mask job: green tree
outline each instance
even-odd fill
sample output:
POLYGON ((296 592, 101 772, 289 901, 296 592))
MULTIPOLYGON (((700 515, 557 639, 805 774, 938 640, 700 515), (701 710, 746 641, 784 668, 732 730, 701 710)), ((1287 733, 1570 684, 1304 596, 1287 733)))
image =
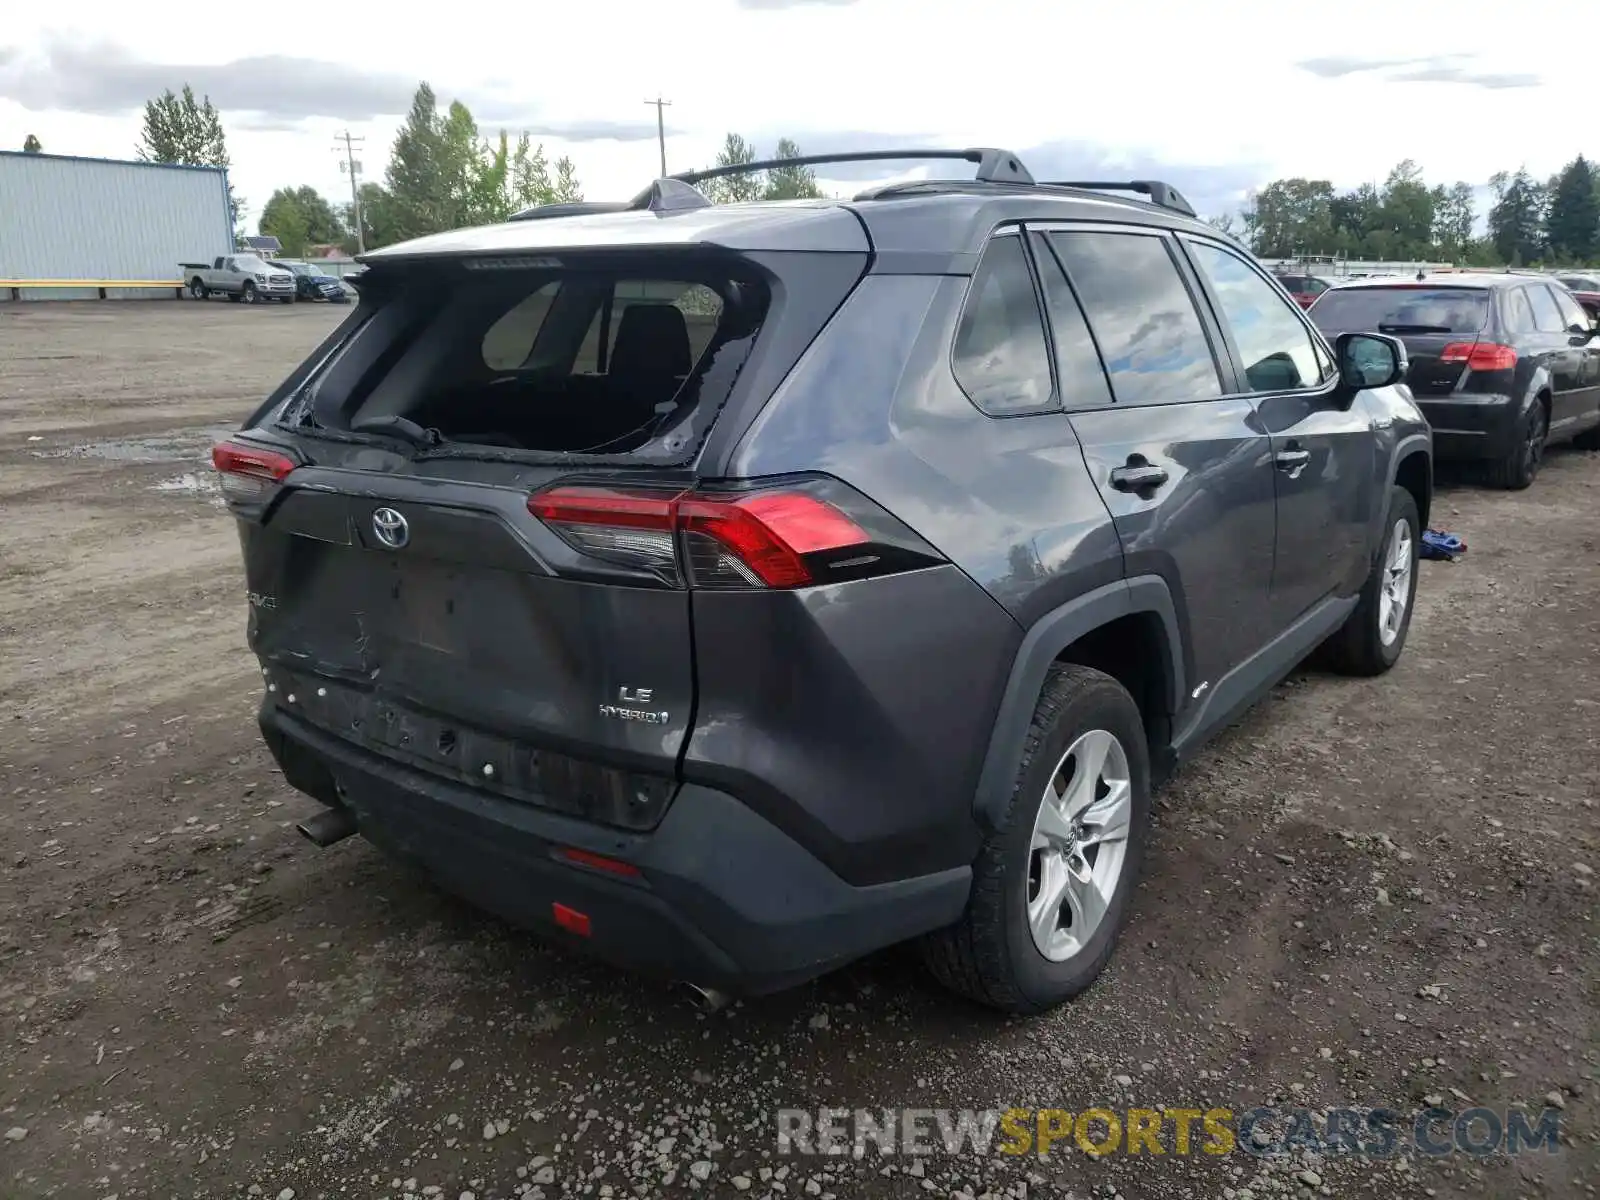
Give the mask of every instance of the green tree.
POLYGON ((558 202, 579 202, 583 200, 583 192, 577 177, 575 165, 569 157, 564 156, 556 161, 556 178, 554 188, 554 199, 558 202))
MULTIPOLYGON (((219 113, 207 96, 197 101, 190 85, 185 84, 180 95, 169 88, 160 96, 146 102, 141 140, 136 152, 141 160, 160 163, 219 167, 225 170, 230 166, 224 130, 219 113)), ((248 207, 229 184, 229 196, 236 238, 242 227, 248 207)))
POLYGON ((456 100, 441 117, 433 91, 425 82, 418 88, 409 114, 392 147, 385 187, 362 201, 370 247, 473 224, 496 222, 533 205, 582 198, 574 164, 567 157, 556 161, 554 179, 542 146, 533 144, 525 132, 513 143, 504 130, 493 139, 483 138, 468 106, 456 100))
MULTIPOLYGON (((360 200, 360 224, 365 237, 365 244, 368 249, 375 249, 401 240, 395 226, 393 199, 381 185, 373 182, 367 182, 360 185, 358 192, 360 200)), ((341 218, 349 233, 342 244, 347 254, 357 253, 359 243, 354 235, 358 220, 352 203, 347 203, 341 206, 341 218)))
POLYGON ((1207 224, 1222 234, 1231 238, 1242 240, 1245 236, 1245 232, 1240 223, 1236 214, 1226 212, 1216 216, 1207 218, 1207 224))
POLYGON ((395 140, 386 174, 390 226, 396 240, 404 240, 449 228, 447 217, 450 201, 450 186, 435 92, 423 81, 416 91, 410 111, 395 140))
POLYGON ((307 218, 297 203, 292 199, 281 203, 269 214, 265 207, 259 225, 261 233, 278 238, 283 254, 295 258, 303 257, 311 240, 308 230, 307 218))
POLYGON ((1499 172, 1489 180, 1497 198, 1489 211, 1487 220, 1490 240, 1501 263, 1512 266, 1523 266, 1539 261, 1545 239, 1545 190, 1532 180, 1524 168, 1520 168, 1514 173, 1499 172))
POLYGON ((1409 259, 1426 259, 1432 254, 1435 211, 1439 198, 1422 179, 1421 172, 1414 161, 1407 159, 1395 166, 1384 183, 1379 209, 1380 225, 1388 240, 1387 252, 1379 257, 1409 259))
POLYGON ((307 245, 342 244, 349 233, 345 220, 332 204, 313 187, 303 186, 296 188, 281 188, 274 192, 262 209, 259 225, 261 233, 277 236, 287 251, 292 239, 284 231, 299 232, 296 240, 300 248, 289 252, 297 256, 303 254, 307 245))
MULTIPOLYGON (((770 200, 799 199, 814 199, 823 197, 816 181, 815 172, 807 166, 777 167, 767 172, 760 198, 770 200)), ((802 153, 798 145, 789 138, 779 138, 774 156, 779 159, 801 157, 802 153)))
POLYGON ((22 148, 23 152, 36 154, 42 152, 42 144, 36 135, 29 133, 25 138, 22 148))
POLYGON ((1581 154, 1563 168, 1550 185, 1546 232, 1553 256, 1559 261, 1587 262, 1595 258, 1600 250, 1600 172, 1581 154))
POLYGON ((1253 250, 1265 258, 1285 258, 1301 254, 1330 253, 1333 242, 1333 224, 1331 203, 1336 193, 1330 181, 1292 178, 1271 182, 1254 194, 1244 214, 1244 222, 1253 250))
POLYGON ((1442 189, 1435 206, 1433 240, 1440 256, 1452 262, 1461 263, 1470 257, 1474 240, 1473 233, 1476 220, 1474 190, 1469 183, 1458 182, 1447 189, 1442 189))
POLYGON ((444 186, 443 229, 457 228, 484 222, 486 218, 476 210, 482 162, 482 147, 476 122, 467 106, 458 101, 452 101, 439 128, 439 143, 444 186))
MULTIPOLYGON (((701 188, 716 203, 736 203, 753 201, 761 198, 764 185, 759 173, 749 172, 708 180, 701 188)), ((729 132, 714 164, 719 167, 741 165, 757 161, 755 149, 740 134, 729 132)))
POLYGON ((1330 219, 1334 229, 1332 253, 1361 258, 1366 251, 1369 237, 1382 227, 1382 203, 1380 191, 1370 183, 1364 184, 1352 191, 1334 197, 1329 204, 1330 219))

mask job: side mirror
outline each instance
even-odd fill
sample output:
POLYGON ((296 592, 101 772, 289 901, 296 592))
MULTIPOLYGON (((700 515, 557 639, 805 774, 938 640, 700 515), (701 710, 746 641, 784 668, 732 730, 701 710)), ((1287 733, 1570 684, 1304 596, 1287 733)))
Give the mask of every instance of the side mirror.
POLYGON ((1404 345, 1395 337, 1370 333, 1343 333, 1336 338, 1335 351, 1342 382, 1350 390, 1359 390, 1391 386, 1404 381, 1410 365, 1404 345))

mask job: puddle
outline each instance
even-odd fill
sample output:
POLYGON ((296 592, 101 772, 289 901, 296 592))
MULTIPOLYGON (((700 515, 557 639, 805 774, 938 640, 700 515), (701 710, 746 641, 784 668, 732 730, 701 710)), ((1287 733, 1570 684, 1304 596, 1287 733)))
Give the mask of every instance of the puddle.
POLYGON ((213 475, 191 472, 186 473, 163 480, 154 485, 154 490, 159 492, 214 497, 221 503, 220 485, 213 475))
POLYGON ((50 459, 80 457, 131 463, 207 462, 211 445, 235 431, 231 425, 179 431, 171 434, 112 439, 74 444, 63 448, 31 451, 35 457, 50 459))

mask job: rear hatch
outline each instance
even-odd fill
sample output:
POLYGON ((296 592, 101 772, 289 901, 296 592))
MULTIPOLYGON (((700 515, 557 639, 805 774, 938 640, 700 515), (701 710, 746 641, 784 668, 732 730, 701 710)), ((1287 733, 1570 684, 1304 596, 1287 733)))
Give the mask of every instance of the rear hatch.
POLYGON ((621 827, 646 828, 660 818, 693 717, 696 678, 681 534, 696 519, 713 531, 694 568, 713 583, 719 569, 742 586, 750 561, 720 562, 731 505, 693 499, 722 426, 746 419, 855 284, 866 266, 865 239, 850 215, 832 210, 855 228, 855 244, 832 251, 732 251, 720 246, 649 246, 497 257, 377 258, 364 277, 358 311, 214 458, 241 531, 250 601, 249 634, 275 704, 287 714, 368 750, 428 771, 621 827))
POLYGON ((1406 347, 1410 365, 1406 382, 1418 398, 1450 394, 1461 384, 1470 356, 1490 322, 1491 291, 1481 287, 1458 287, 1418 283, 1391 284, 1335 288, 1323 294, 1310 311, 1311 318, 1330 339, 1343 332, 1379 332, 1397 337, 1406 347))

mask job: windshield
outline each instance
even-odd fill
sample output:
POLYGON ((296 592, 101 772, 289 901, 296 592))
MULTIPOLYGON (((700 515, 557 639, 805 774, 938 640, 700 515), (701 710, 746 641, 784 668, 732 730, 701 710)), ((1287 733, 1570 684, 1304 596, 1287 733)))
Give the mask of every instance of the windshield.
POLYGON ((260 258, 252 255, 235 256, 234 262, 237 268, 242 271, 263 271, 267 269, 267 263, 260 258))
POLYGON ((1474 334, 1485 328, 1489 313, 1489 291, 1475 288, 1374 286, 1336 289, 1324 292, 1309 311, 1310 318, 1327 334, 1356 331, 1474 334))
POLYGON ((1572 291, 1600 291, 1600 281, 1590 277, 1568 276, 1558 276, 1557 280, 1572 291))

